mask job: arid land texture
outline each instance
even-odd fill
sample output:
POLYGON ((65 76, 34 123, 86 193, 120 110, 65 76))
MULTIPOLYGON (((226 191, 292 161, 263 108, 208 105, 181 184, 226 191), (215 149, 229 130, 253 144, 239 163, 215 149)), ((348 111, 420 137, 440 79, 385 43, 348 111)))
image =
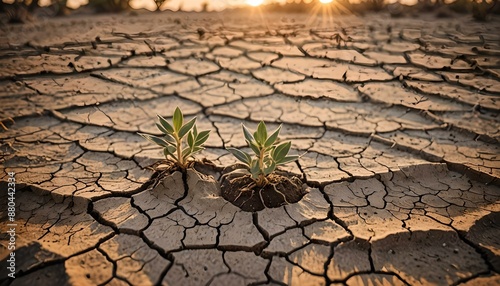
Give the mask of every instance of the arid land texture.
POLYGON ((430 17, 392 19, 386 14, 311 19, 306 16, 276 14, 248 17, 244 14, 153 13, 136 15, 110 15, 42 20, 20 25, 3 25, 0 29, 0 119, 7 129, 0 132, 1 285, 281 285, 498 285, 500 281, 500 123, 500 19, 495 17, 488 23, 473 22, 469 17, 438 19, 430 17), (292 153, 306 155, 283 168, 301 177, 309 191, 299 203, 252 213, 244 212, 219 196, 217 185, 221 168, 237 162, 224 148, 245 146, 241 123, 253 128, 262 119, 273 129, 283 123, 282 140, 293 140, 292 153), (139 136, 137 132, 156 134, 156 113, 170 118, 178 105, 188 118, 197 116, 199 128, 212 130, 206 149, 195 157, 215 164, 205 170, 214 177, 191 171, 161 177, 149 167, 163 157, 160 149, 139 136), (9 254, 7 172, 15 172, 16 279, 8 279, 7 261, 9 254))

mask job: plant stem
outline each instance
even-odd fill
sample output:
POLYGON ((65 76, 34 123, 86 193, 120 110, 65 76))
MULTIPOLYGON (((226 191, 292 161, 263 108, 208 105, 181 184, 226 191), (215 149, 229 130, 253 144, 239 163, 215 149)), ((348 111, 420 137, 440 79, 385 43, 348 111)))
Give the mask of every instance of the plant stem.
POLYGON ((261 172, 263 171, 264 163, 263 163, 265 152, 265 150, 263 149, 260 150, 259 159, 259 168, 261 172))
POLYGON ((256 186, 263 187, 265 185, 266 185, 267 180, 264 174, 260 173, 262 174, 259 174, 259 178, 256 184, 258 185, 256 186))
POLYGON ((178 134, 174 134, 175 136, 177 150, 177 154, 178 162, 181 168, 185 169, 184 161, 182 155, 182 142, 178 136, 176 135, 178 134))
POLYGON ((263 146, 261 150, 260 148, 259 161, 259 167, 260 171, 259 178, 257 184, 260 187, 264 186, 266 182, 266 179, 264 173, 263 175, 264 164, 263 160, 264 160, 265 153, 265 149, 263 146))

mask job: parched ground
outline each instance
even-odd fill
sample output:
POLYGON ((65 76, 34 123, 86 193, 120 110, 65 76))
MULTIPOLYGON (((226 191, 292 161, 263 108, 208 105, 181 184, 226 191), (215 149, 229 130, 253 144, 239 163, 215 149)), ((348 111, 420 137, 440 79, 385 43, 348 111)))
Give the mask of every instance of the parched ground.
POLYGON ((500 285, 500 123, 500 19, 478 24, 465 16, 455 19, 413 18, 391 19, 385 15, 363 17, 339 16, 327 20, 294 15, 270 15, 266 18, 243 15, 151 13, 134 16, 100 16, 46 20, 20 25, 0 26, 0 117, 7 130, 0 132, 1 219, 0 276, 3 285, 244 285, 248 284, 335 285, 500 285), (136 132, 158 133, 154 125, 156 113, 169 118, 177 105, 188 117, 197 116, 200 128, 213 130, 205 151, 196 158, 206 158, 219 167, 236 163, 223 147, 244 147, 240 123, 253 127, 263 119, 273 128, 283 122, 282 139, 293 140, 293 153, 306 154, 286 169, 304 178, 309 192, 299 203, 253 213, 243 212, 220 197, 215 179, 190 170, 184 174, 177 172, 161 180, 149 167, 162 157, 160 150, 140 137, 136 132), (16 280, 7 280, 7 239, 7 172, 16 172, 16 280))

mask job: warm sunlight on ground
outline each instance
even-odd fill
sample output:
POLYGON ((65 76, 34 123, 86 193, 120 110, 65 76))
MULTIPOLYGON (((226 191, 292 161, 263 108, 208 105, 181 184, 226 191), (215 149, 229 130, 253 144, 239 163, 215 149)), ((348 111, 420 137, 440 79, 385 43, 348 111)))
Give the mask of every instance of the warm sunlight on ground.
POLYGON ((256 7, 257 6, 261 5, 263 2, 263 0, 247 0, 246 2, 248 5, 256 7))

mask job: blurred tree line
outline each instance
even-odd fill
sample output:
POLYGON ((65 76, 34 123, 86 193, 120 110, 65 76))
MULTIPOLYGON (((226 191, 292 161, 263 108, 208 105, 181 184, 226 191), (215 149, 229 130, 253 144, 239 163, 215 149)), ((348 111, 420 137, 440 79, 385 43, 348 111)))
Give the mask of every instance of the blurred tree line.
MULTIPOLYGON (((352 13, 361 14, 372 11, 387 11, 394 17, 398 17, 410 14, 414 15, 419 13, 437 11, 438 16, 445 17, 452 12, 457 13, 471 13, 476 20, 483 21, 487 19, 489 14, 500 14, 500 4, 496 5, 499 0, 456 0, 451 2, 444 0, 418 0, 418 4, 411 6, 405 5, 398 2, 390 4, 385 0, 362 0, 358 3, 352 3, 348 0, 335 0, 331 5, 343 6, 337 12, 340 14, 352 13)), ((5 3, 0 0, 0 13, 5 13, 11 22, 23 22, 23 18, 29 18, 34 11, 40 8, 39 4, 39 0, 14 0, 12 4, 5 3)), ((99 13, 104 12, 118 12, 132 10, 130 6, 130 0, 89 0, 88 4, 80 7, 99 13)), ((276 3, 262 6, 262 9, 268 11, 291 12, 299 13, 312 11, 314 7, 318 4, 319 0, 307 1, 300 0, 300 1, 289 0, 287 4, 283 5, 276 3)), ((49 7, 52 16, 66 15, 71 13, 72 9, 68 8, 68 0, 51 0, 49 7)), ((159 12, 163 4, 170 0, 144 0, 147 1, 154 1, 159 12)), ((208 11, 209 1, 202 2, 202 11, 208 11)))
MULTIPOLYGON (((130 0, 89 0, 89 2, 86 6, 96 9, 97 12, 117 12, 131 9, 129 4, 130 0)), ((38 0, 16 0, 11 4, 0 2, 0 8, 6 9, 10 7, 14 8, 23 9, 28 12, 32 12, 36 9, 40 7, 38 0)), ((69 7, 67 6, 68 0, 51 0, 49 5, 53 10, 62 11, 57 14, 61 15, 64 14, 64 10, 69 7)), ((154 0, 159 1, 165 2, 165 0, 154 0)))

